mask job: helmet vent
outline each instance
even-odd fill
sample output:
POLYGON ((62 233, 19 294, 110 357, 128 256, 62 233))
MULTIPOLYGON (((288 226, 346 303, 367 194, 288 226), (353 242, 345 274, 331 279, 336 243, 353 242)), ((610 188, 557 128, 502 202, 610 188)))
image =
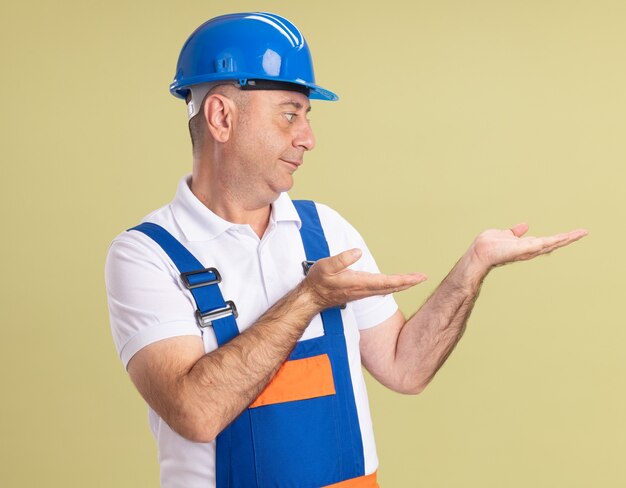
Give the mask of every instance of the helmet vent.
POLYGON ((216 60, 216 71, 219 73, 227 72, 231 72, 235 71, 233 59, 230 57, 223 57, 225 58, 220 58, 216 60))

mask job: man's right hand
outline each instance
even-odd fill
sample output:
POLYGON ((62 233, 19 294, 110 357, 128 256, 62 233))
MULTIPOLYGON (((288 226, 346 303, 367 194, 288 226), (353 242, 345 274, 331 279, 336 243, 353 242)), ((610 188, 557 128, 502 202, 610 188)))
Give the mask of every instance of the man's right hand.
POLYGON ((418 273, 387 275, 352 270, 348 267, 357 262, 363 253, 355 248, 330 257, 318 260, 310 269, 306 277, 301 284, 302 289, 321 310, 371 296, 389 294, 407 289, 426 280, 426 275, 418 273))
POLYGON ((324 309, 369 296, 382 295, 406 289, 426 279, 424 274, 386 275, 354 271, 348 268, 360 258, 361 251, 354 249, 318 261, 311 267, 305 279, 290 292, 278 301, 251 326, 224 345, 205 355, 201 337, 191 336, 174 337, 150 344, 136 353, 128 364, 128 371, 135 385, 146 401, 171 428, 184 437, 195 442, 210 442, 259 395, 286 359, 313 317, 324 309))

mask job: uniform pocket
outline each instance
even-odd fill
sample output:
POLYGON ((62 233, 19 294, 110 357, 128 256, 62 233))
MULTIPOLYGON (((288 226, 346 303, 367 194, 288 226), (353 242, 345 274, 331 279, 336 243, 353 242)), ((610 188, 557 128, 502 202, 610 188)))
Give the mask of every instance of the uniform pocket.
POLYGON ((268 405, 315 398, 335 394, 335 388, 330 360, 327 354, 319 355, 285 362, 265 389, 249 407, 254 408, 268 405))
POLYGON ((328 352, 328 341, 326 336, 299 342, 292 354, 249 410, 254 448, 258 488, 316 488, 327 485, 340 478, 342 461, 338 423, 338 398, 336 390, 331 356, 328 352))
POLYGON ((259 488, 317 488, 331 484, 340 478, 342 461, 340 453, 340 441, 337 420, 336 395, 326 396, 268 405, 247 410, 250 414, 253 437, 257 482, 259 488))

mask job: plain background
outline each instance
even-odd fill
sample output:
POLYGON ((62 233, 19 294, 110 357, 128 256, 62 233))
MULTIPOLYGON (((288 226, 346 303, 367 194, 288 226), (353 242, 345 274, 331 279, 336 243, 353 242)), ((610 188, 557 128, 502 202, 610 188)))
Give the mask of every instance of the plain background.
POLYGON ((415 311, 482 229, 530 222, 531 234, 542 235, 582 227, 590 229, 588 238, 546 258, 494 270, 485 285, 464 339, 423 395, 405 398, 368 381, 380 459, 380 479, 383 487, 620 487, 626 484, 623 460, 626 444, 623 342, 626 336, 623 308, 626 130, 626 4, 620 0, 551 1, 441 0, 371 2, 217 1, 2 2, 0 16, 2 82, 0 115, 2 244, 0 379, 0 485, 10 487, 145 487, 158 485, 157 450, 148 428, 145 405, 130 383, 115 353, 109 329, 102 270, 107 248, 114 236, 172 198, 179 178, 189 171, 191 160, 184 103, 168 94, 179 50, 189 34, 205 19, 232 11, 265 10, 282 14, 299 26, 312 48, 318 82, 341 95, 340 103, 314 102, 311 118, 319 143, 297 174, 293 197, 316 199, 337 209, 361 231, 384 272, 419 271, 429 274, 429 281, 396 297, 406 315, 415 311))

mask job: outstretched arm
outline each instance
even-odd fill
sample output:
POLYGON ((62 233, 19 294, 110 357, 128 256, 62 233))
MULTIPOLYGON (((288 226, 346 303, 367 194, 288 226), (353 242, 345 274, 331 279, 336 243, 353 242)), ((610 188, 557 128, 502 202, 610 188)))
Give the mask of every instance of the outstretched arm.
POLYGON ((128 371, 136 387, 150 406, 180 435, 196 442, 210 442, 241 412, 256 399, 283 363, 313 317, 323 309, 369 296, 388 294, 394 290, 403 290, 424 280, 424 275, 414 274, 390 276, 351 271, 348 267, 359 259, 361 252, 355 249, 329 258, 319 260, 310 270, 306 278, 293 290, 275 304, 253 325, 226 344, 205 355, 202 340, 194 336, 182 336, 153 343, 137 352, 128 364, 128 371))
POLYGON ((395 391, 413 394, 420 393, 431 380, 450 354, 462 335, 483 281, 492 268, 516 261, 528 260, 567 245, 585 236, 588 232, 582 229, 546 237, 523 237, 528 230, 527 224, 519 224, 507 230, 488 230, 480 234, 423 306, 407 321, 400 312, 378 326, 361 332, 361 352, 363 364, 379 381, 395 391))

